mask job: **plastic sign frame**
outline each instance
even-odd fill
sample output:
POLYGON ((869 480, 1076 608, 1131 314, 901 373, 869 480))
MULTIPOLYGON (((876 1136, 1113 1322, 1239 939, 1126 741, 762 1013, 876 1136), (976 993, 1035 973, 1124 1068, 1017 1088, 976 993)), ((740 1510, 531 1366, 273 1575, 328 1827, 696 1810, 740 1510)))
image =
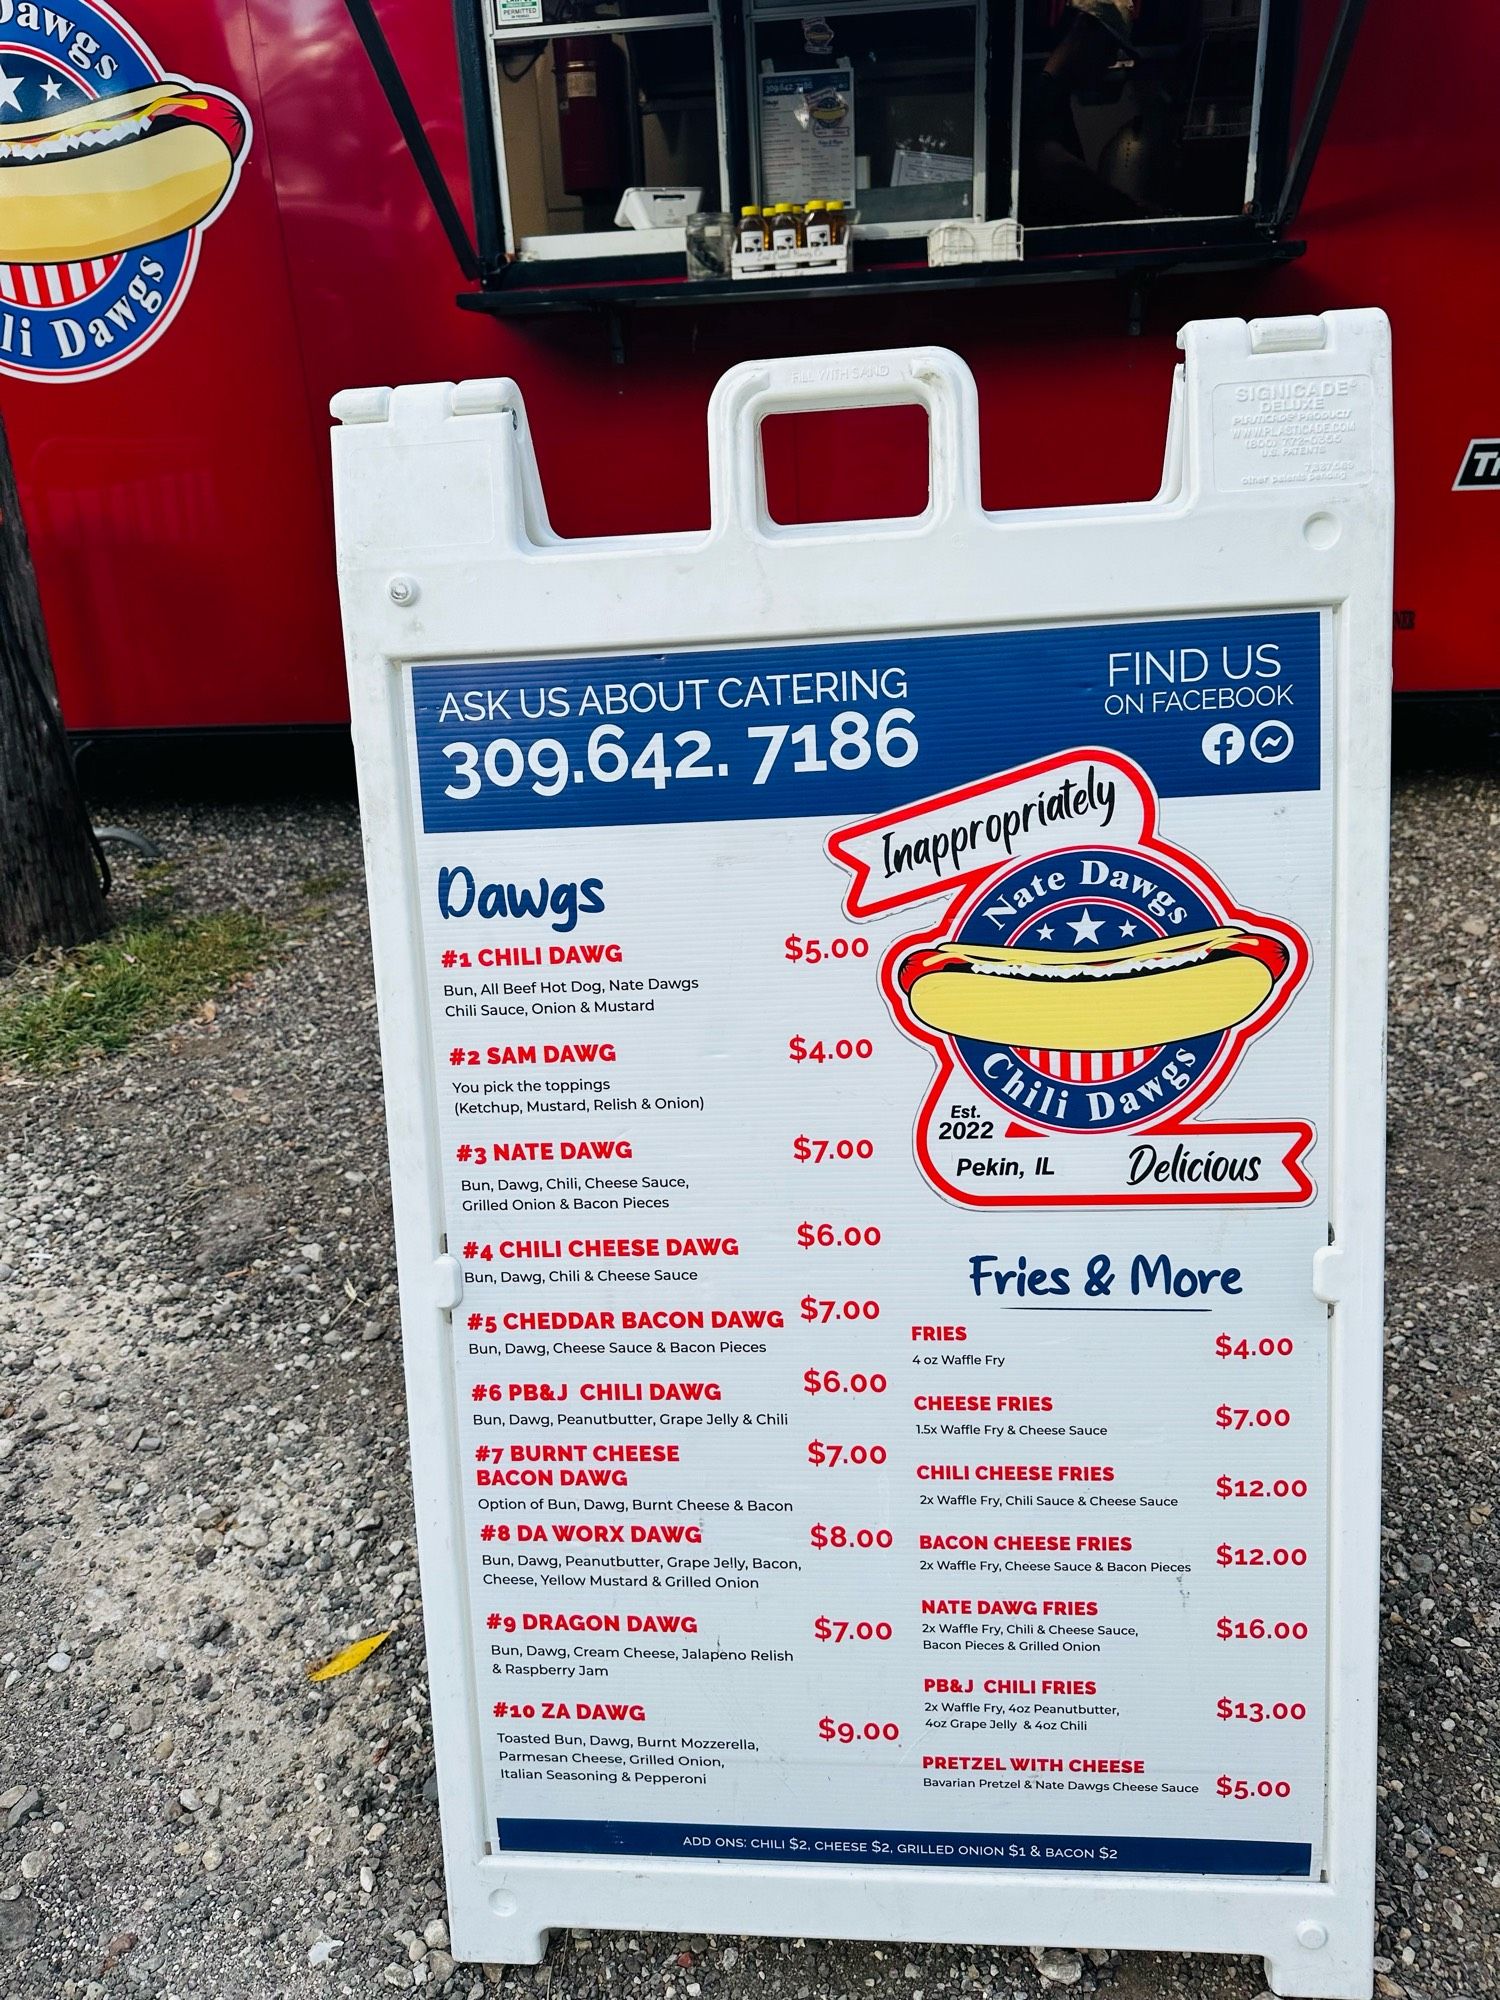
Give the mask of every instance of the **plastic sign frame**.
POLYGON ((378 990, 433 1720, 454 1948, 463 1959, 537 1962, 554 1926, 645 1929, 1261 1954, 1276 1993, 1364 2000, 1372 1981, 1384 1169, 1383 1116, 1392 492, 1388 327, 1378 311, 1343 311, 1287 320, 1193 322, 1181 335, 1160 494, 1144 503, 993 514, 981 508, 976 388, 961 360, 935 347, 745 363, 722 378, 709 409, 711 528, 701 532, 564 542, 549 529, 521 394, 509 379, 347 392, 335 400, 334 467, 341 577, 378 990), (410 670, 425 663, 583 659, 940 631, 960 634, 1273 610, 1316 613, 1332 678, 1323 718, 1332 803, 1329 1119, 1313 1164, 1327 1198, 1328 1232, 1296 1279, 1328 1312, 1326 1801, 1320 1871, 1313 1879, 795 1863, 491 1850, 484 1785, 451 1349, 463 1275, 447 1240, 418 860, 421 829, 410 762, 410 670), (917 518, 849 524, 778 526, 766 514, 757 425, 771 411, 920 403, 930 420, 930 500, 917 518), (1330 434, 1307 411, 1334 411, 1330 434))

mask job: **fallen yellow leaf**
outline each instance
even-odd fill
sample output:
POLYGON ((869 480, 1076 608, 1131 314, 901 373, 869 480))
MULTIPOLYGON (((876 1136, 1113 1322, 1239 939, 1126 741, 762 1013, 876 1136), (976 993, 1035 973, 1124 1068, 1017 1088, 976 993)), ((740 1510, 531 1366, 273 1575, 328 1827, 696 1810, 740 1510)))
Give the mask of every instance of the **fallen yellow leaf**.
POLYGON ((390 1629, 354 1642, 324 1661, 307 1668, 307 1679, 311 1682, 323 1682, 343 1675, 359 1667, 391 1636, 390 1629))

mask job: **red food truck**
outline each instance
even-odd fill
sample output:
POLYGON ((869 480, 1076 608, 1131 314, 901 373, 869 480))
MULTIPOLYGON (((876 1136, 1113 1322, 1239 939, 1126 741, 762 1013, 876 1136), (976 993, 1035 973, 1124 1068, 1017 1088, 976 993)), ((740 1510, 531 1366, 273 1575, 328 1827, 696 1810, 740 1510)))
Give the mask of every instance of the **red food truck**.
MULTIPOLYGON (((328 399, 345 386, 510 374, 524 389, 554 525, 566 536, 688 528, 708 521, 704 406, 717 375, 746 357, 937 342, 960 351, 979 378, 986 505, 1003 509, 1146 497, 1158 484, 1175 329, 1189 317, 1286 315, 1379 303, 1394 321, 1399 492, 1395 614, 1397 691, 1459 695, 1499 683, 1491 592, 1500 487, 1495 170, 1487 122, 1500 26, 1480 0, 1436 10, 1331 0, 433 0, 0 0, 0 389, 70 728, 84 734, 338 724, 346 716, 327 472, 328 399), (791 243, 842 239, 839 257, 751 279, 728 274, 726 245, 753 245, 767 211, 791 243)), ((768 502, 778 519, 866 518, 921 510, 927 466, 919 413, 898 409, 778 417, 764 432, 768 502)))

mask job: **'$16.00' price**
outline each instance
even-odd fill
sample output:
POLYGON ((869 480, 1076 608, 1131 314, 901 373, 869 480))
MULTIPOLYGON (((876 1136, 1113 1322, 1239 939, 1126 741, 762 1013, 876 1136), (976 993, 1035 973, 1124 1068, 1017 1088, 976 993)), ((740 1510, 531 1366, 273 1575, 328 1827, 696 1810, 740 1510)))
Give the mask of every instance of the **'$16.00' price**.
POLYGON ((873 1042, 867 1038, 844 1038, 829 1043, 820 1039, 810 1043, 801 1033, 790 1037, 788 1044, 789 1061, 800 1064, 809 1060, 818 1064, 870 1059, 874 1052, 873 1042))
POLYGON ((820 1616, 814 1620, 813 1630, 817 1640, 838 1643, 850 1642, 887 1641, 893 1637, 893 1626, 887 1621, 851 1621, 820 1616))
POLYGON ((1303 1641, 1309 1637, 1309 1625, 1303 1621, 1269 1621, 1259 1617, 1246 1620, 1235 1620, 1222 1615, 1216 1622, 1216 1634, 1221 1641, 1303 1641))
POLYGON ((848 1744, 859 1742, 897 1742, 901 1736, 898 1723, 872 1721, 860 1723, 840 1721, 826 1715, 819 1720, 818 1730, 821 1741, 848 1744))
POLYGON ((851 1465, 883 1465, 887 1458, 887 1450, 882 1444, 848 1444, 812 1439, 807 1446, 807 1460, 811 1465, 832 1468, 844 1463, 851 1465))
POLYGON ((1221 1774, 1216 1780, 1216 1790, 1219 1797, 1227 1799, 1286 1799, 1292 1795, 1290 1781, 1282 1780, 1234 1778, 1221 1774))
POLYGON ((864 1374, 856 1372, 845 1377, 836 1369, 819 1369, 810 1367, 804 1371, 803 1382, 805 1391, 810 1394, 824 1393, 881 1394, 888 1389, 888 1379, 881 1373, 864 1374))
POLYGON ((795 963, 804 963, 810 966, 829 960, 864 959, 870 954, 870 941, 864 937, 835 937, 825 942, 816 938, 803 938, 794 933, 785 938, 784 948, 786 960, 795 963))
POLYGON ((810 1530, 809 1539, 812 1547, 821 1550, 826 1548, 889 1549, 893 1546, 894 1536, 890 1529, 863 1527, 853 1530, 841 1524, 814 1523, 810 1530))

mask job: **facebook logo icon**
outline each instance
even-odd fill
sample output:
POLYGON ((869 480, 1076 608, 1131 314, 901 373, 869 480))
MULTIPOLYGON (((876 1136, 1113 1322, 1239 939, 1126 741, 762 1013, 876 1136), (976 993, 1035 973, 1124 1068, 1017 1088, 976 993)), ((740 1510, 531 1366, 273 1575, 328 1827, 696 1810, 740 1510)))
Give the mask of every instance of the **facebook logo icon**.
POLYGON ((1245 747, 1245 736, 1239 727, 1226 723, 1215 723, 1206 731, 1202 740, 1202 753, 1210 763, 1223 767, 1235 763, 1243 754, 1245 747))

